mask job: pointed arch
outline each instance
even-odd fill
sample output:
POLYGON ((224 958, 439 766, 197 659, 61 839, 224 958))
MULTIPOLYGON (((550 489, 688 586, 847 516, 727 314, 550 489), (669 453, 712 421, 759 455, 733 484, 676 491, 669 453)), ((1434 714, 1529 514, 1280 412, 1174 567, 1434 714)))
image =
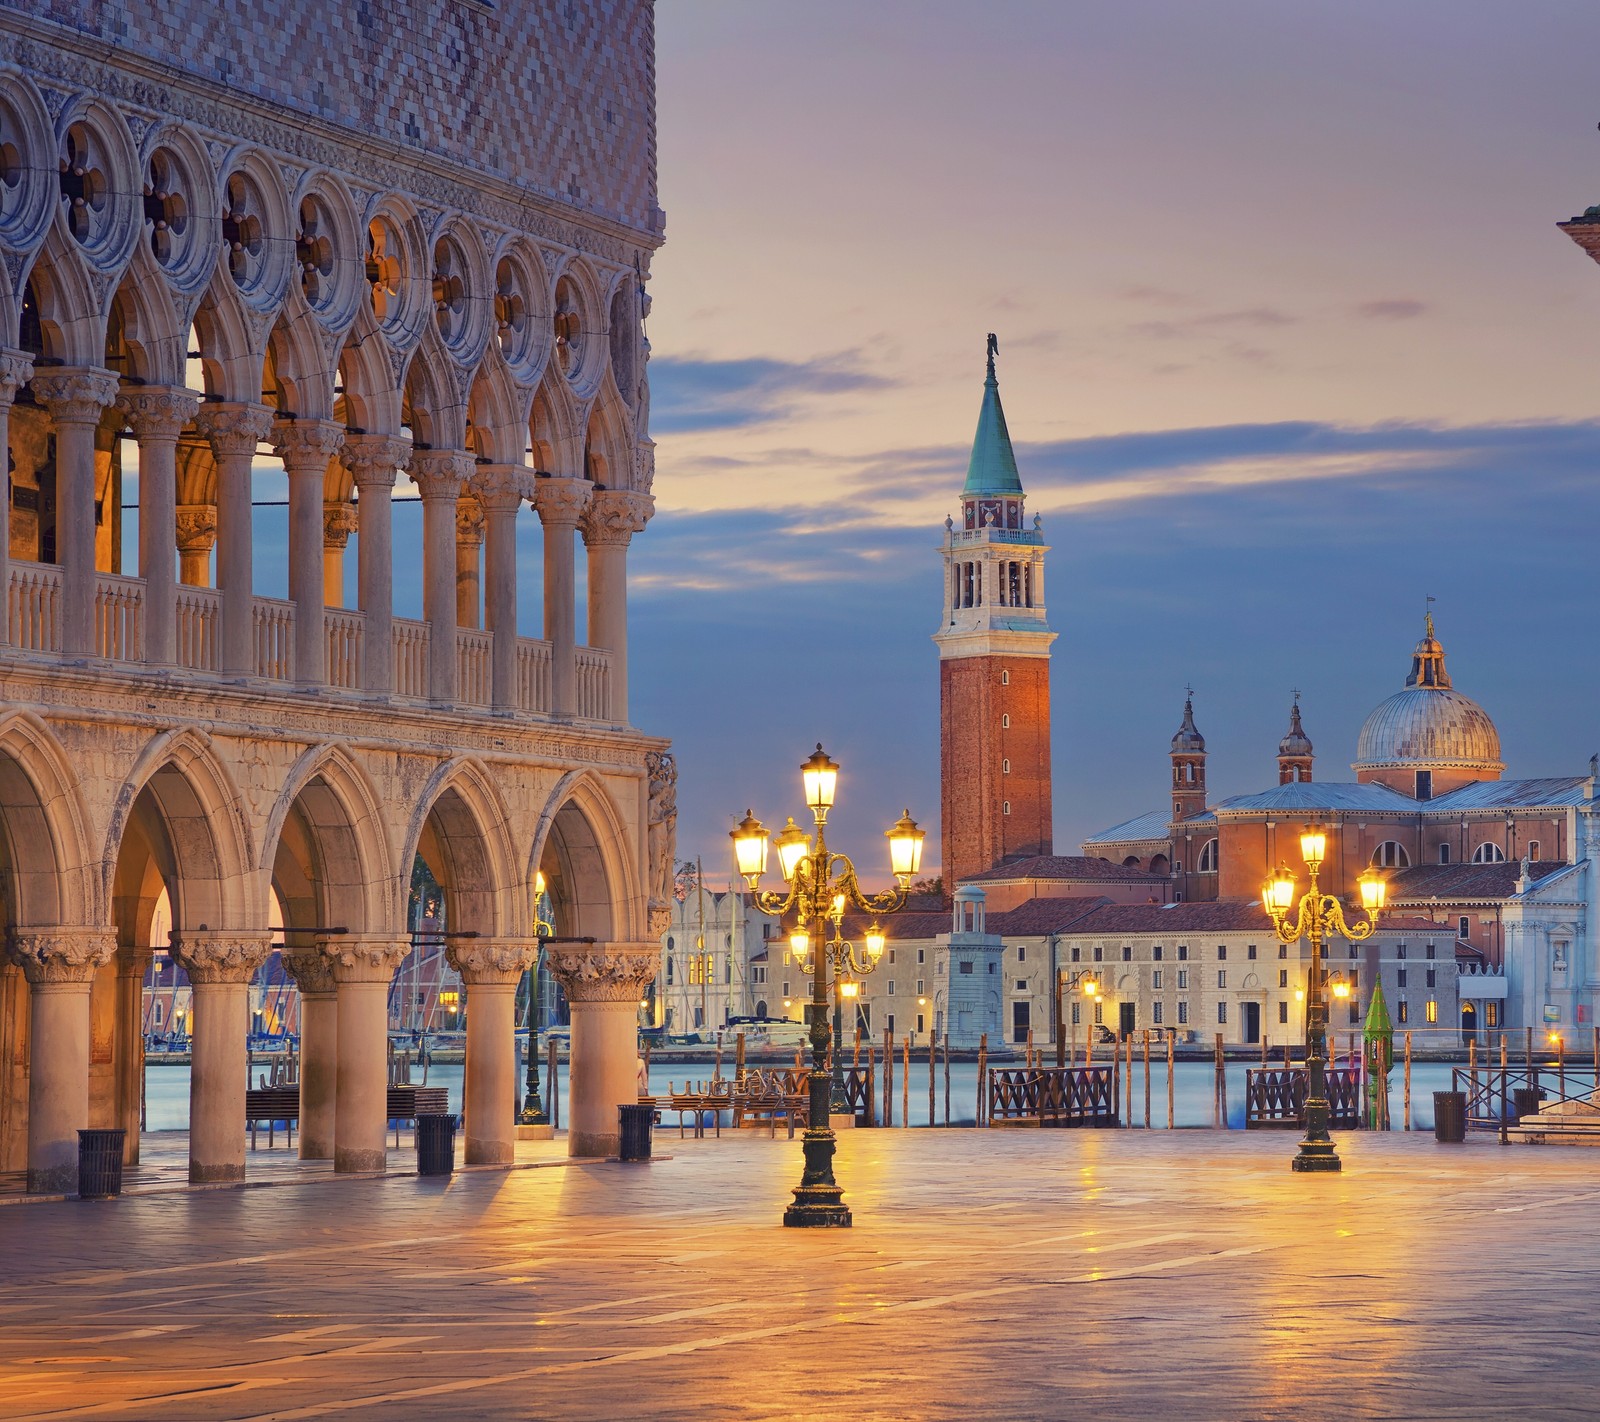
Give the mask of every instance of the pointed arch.
POLYGON ((98 924, 102 922, 104 907, 92 869, 90 822, 76 771, 50 727, 34 713, 17 710, 0 718, 0 879, 4 879, 10 927, 98 924))
POLYGON ((558 925, 559 931, 609 941, 636 941, 646 938, 647 913, 632 836, 603 782, 590 770, 568 772, 552 788, 538 822, 524 880, 531 887, 535 874, 543 868, 553 889, 559 913, 565 909, 570 921, 558 925))
POLYGON ((343 388, 342 409, 336 408, 335 416, 354 432, 395 436, 401 429, 403 395, 397 377, 402 362, 377 328, 370 306, 364 305, 345 338, 337 360, 339 383, 343 388))
POLYGON ((584 458, 584 475, 600 487, 616 489, 629 487, 631 482, 633 441, 631 415, 608 369, 587 422, 584 458))
POLYGON ((183 386, 187 351, 187 328, 180 324, 178 314, 159 267, 146 246, 138 248, 112 299, 111 317, 108 321, 108 341, 113 330, 120 338, 127 364, 121 372, 146 384, 183 386))
POLYGON ((530 441, 533 467, 539 472, 565 478, 578 478, 583 476, 584 429, 581 410, 561 372, 553 366, 547 371, 534 396, 530 419, 530 441))
POLYGON ((471 388, 468 411, 471 447, 478 457, 494 463, 520 465, 523 461, 532 392, 518 386, 497 345, 492 344, 479 367, 471 388))
POLYGON ((336 376, 336 343, 321 327, 296 291, 272 325, 267 342, 267 356, 263 373, 263 400, 281 412, 302 419, 324 419, 332 417, 336 376))
POLYGON ((56 226, 52 228, 26 276, 36 302, 44 355, 68 365, 99 365, 103 359, 107 313, 102 307, 84 260, 56 226))
POLYGON ((532 898, 528 884, 519 877, 509 819, 501 794, 487 768, 477 759, 461 755, 440 765, 423 788, 406 829, 400 866, 407 876, 415 856, 420 853, 446 890, 447 921, 453 932, 473 932, 485 936, 527 936, 532 919, 532 898))
POLYGON ((265 318, 247 308, 227 271, 226 264, 218 262, 194 312, 193 325, 201 366, 205 393, 210 399, 259 403, 264 382, 265 342, 265 318))
POLYGON ((408 364, 404 384, 404 420, 410 426, 416 447, 440 450, 464 449, 466 412, 456 391, 449 359, 440 347, 436 336, 426 336, 408 364))

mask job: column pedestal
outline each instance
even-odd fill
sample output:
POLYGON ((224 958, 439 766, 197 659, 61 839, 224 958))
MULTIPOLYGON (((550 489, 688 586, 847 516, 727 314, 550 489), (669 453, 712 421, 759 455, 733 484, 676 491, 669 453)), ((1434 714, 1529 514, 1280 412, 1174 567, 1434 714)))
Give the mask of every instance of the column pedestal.
POLYGON ((173 954, 189 976, 193 995, 189 1181, 193 1183, 238 1182, 245 1178, 246 1129, 244 1096, 248 1084, 247 1041, 249 1026, 248 984, 272 951, 268 936, 199 932, 173 936, 173 954))
POLYGON ((449 961, 461 975, 467 990, 467 1045, 464 1099, 465 1121, 465 1164, 509 1165, 514 1160, 515 1114, 517 1096, 514 1004, 517 983, 537 954, 537 940, 456 941, 447 950, 449 961))
POLYGON ((388 989, 394 972, 410 946, 387 939, 328 939, 321 949, 331 964, 336 988, 336 1091, 334 1160, 337 1173, 381 1172, 386 1169, 388 989))
POLYGON ((78 1186, 78 1131, 89 1126, 90 992, 95 971, 115 953, 115 933, 91 929, 58 929, 15 934, 10 951, 30 983, 30 1066, 27 1176, 30 1193, 75 1193, 78 1186))
POLYGON ((569 1091, 569 1155, 573 1157, 613 1156, 619 1153, 618 1106, 638 1102, 638 1014, 640 997, 657 972, 661 952, 657 943, 547 945, 546 956, 551 972, 566 992, 572 1016, 569 1091))
POLYGON ((335 1157, 337 1092, 337 989, 330 960, 320 949, 310 949, 282 956, 283 967, 296 982, 300 993, 300 1017, 299 1158, 306 1160, 331 1160, 335 1157))

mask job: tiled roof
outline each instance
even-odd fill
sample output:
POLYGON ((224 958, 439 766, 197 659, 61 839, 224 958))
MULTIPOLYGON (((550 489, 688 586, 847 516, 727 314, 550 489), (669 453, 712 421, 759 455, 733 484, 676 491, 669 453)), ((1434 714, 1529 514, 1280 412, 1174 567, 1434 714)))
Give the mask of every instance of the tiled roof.
MULTIPOLYGON (((1472 899, 1505 899, 1514 896, 1521 864, 1510 860, 1492 864, 1422 865, 1396 871, 1388 877, 1388 896, 1395 901, 1412 901, 1431 898, 1452 901, 1472 899)), ((1569 867, 1557 861, 1536 861, 1530 865, 1530 874, 1535 881, 1569 867)))
POLYGON ((1257 900, 1218 900, 1214 901, 1187 901, 1164 905, 1104 905, 1073 924, 1069 931, 1074 935, 1157 934, 1192 935, 1219 932, 1255 931, 1268 935, 1273 933, 1272 923, 1257 900))
POLYGON ((1169 820, 1165 810, 1156 810, 1102 831, 1082 841, 1085 845, 1167 839, 1169 820))
POLYGON ((1563 807, 1581 805, 1587 801, 1588 777, 1559 777, 1542 779, 1486 781, 1466 785, 1441 796, 1421 807, 1442 810, 1563 807))
POLYGON ((1220 802, 1215 808, 1218 813, 1269 810, 1312 813, 1326 810, 1415 811, 1426 806, 1386 786, 1375 783, 1313 782, 1283 784, 1255 794, 1231 797, 1220 802))
POLYGON ((966 877, 963 883, 1008 882, 1030 879, 1057 880, 1167 882, 1164 875, 1152 875, 1142 870, 1091 857, 1044 855, 1003 863, 987 871, 966 877))
POLYGON ((1074 931, 1078 922, 1108 902, 1102 897, 1079 898, 1041 898, 1030 900, 1012 909, 988 914, 986 918, 987 932, 1005 937, 1027 937, 1074 931))

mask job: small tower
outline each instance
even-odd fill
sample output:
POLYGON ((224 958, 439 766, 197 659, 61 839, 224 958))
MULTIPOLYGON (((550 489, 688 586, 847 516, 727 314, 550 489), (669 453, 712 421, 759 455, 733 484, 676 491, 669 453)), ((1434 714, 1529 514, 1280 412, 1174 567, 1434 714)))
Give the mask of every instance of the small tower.
POLYGON ((999 394, 995 369, 996 337, 989 334, 983 398, 958 520, 947 520, 942 548, 945 596, 940 629, 934 636, 940 656, 942 872, 952 889, 964 878, 989 869, 1009 856, 1050 854, 1053 845, 1050 743, 1049 655, 1055 635, 1047 623, 1044 602, 1044 541, 1039 517, 1025 527, 1024 496, 999 394))
POLYGON ((1289 729, 1280 742, 1278 752, 1279 784, 1306 783, 1312 782, 1313 747, 1302 726, 1298 691, 1295 691, 1289 729))
POLYGON ((1182 725, 1171 741, 1173 824, 1178 823, 1204 813, 1206 806, 1206 743, 1194 723, 1191 692, 1186 698, 1182 725))

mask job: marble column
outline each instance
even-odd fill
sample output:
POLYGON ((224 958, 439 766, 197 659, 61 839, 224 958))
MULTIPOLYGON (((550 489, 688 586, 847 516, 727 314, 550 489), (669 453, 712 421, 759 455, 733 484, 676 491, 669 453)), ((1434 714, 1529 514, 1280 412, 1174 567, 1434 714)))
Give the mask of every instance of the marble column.
POLYGON ((30 1058, 27 1175, 27 1189, 33 1193, 75 1193, 78 1186, 78 1131, 89 1126, 90 1026, 90 994, 95 973, 116 951, 116 936, 109 930, 78 928, 19 930, 12 937, 10 952, 28 980, 30 992, 30 1058))
POLYGON ((464 487, 459 496, 456 511, 456 610, 457 626, 464 628, 479 628, 481 621, 481 574, 485 519, 484 509, 474 493, 464 487))
POLYGON ((179 581, 183 586, 206 587, 210 582, 210 555, 217 538, 217 511, 213 505, 179 505, 176 511, 176 538, 179 557, 179 581))
POLYGON ((295 608, 294 647, 294 677, 297 689, 319 689, 326 684, 326 644, 323 553, 324 531, 322 510, 328 465, 344 441, 344 428, 330 421, 306 419, 280 420, 273 425, 273 445, 287 472, 289 487, 289 593, 295 608))
POLYGON ((126 389, 116 402, 139 444, 139 575, 143 581, 143 660, 154 665, 172 665, 176 659, 176 462, 178 437, 199 409, 199 398, 184 388, 146 387, 126 389))
POLYGON ((192 992, 192 1043, 189 1182, 194 1183, 234 1182, 245 1179, 246 1126, 244 1116, 248 1080, 249 984, 271 952, 271 939, 265 934, 200 931, 172 935, 173 954, 189 976, 192 992))
POLYGON ((424 509, 424 613, 430 627, 429 654, 429 696, 436 701, 448 703, 455 701, 457 688, 456 507, 461 487, 476 465, 472 454, 457 451, 419 450, 412 453, 407 472, 420 491, 424 509))
POLYGON ((336 1096, 334 1162, 338 1173, 380 1172, 386 1169, 388 993, 393 973, 408 951, 409 943, 386 938, 329 937, 321 947, 331 966, 336 988, 336 1096))
POLYGON ((337 1094, 337 990, 332 963, 321 946, 283 953, 282 965, 298 986, 300 1002, 299 1158, 309 1160, 333 1159, 335 1154, 337 1094))
POLYGON ((397 472, 410 459, 411 443, 396 437, 372 435, 349 435, 339 455, 357 488, 358 574, 358 600, 365 617, 364 666, 366 689, 383 695, 393 691, 393 628, 392 493, 397 472))
POLYGON ((117 376, 101 368, 53 368, 35 373, 30 384, 35 398, 50 413, 56 437, 57 483, 57 561, 61 568, 61 650, 69 655, 88 656, 96 655, 96 432, 104 410, 115 400, 119 390, 117 376))
POLYGON ((536 479, 534 501, 544 529, 544 606, 545 636, 552 648, 552 714, 568 718, 576 715, 575 533, 593 487, 589 480, 550 477, 536 479))
POLYGON ((610 684, 610 719, 620 725, 629 723, 628 698, 627 550, 633 535, 642 531, 655 509, 652 496, 625 490, 597 490, 584 512, 581 525, 587 553, 588 583, 588 644, 611 653, 610 684))
POLYGON ((516 1103, 518 1098, 514 1003, 518 982, 537 956, 538 940, 453 940, 446 952, 450 963, 459 972, 466 988, 467 1023, 464 1098, 466 1164, 510 1165, 514 1157, 516 1103))
POLYGON ((124 1160, 125 1164, 136 1164, 140 1157, 145 1057, 145 1039, 143 1027, 143 987, 153 955, 152 950, 122 943, 117 952, 116 1012, 116 1101, 117 1123, 126 1130, 124 1160))
POLYGON ((358 529, 358 512, 351 502, 325 502, 323 506, 323 597, 326 607, 344 608, 344 558, 350 534, 358 529))
POLYGON ((532 492, 532 471, 513 465, 478 466, 473 485, 485 512, 487 527, 485 549, 485 606, 487 627, 494 633, 491 654, 492 705, 497 712, 518 710, 516 517, 523 500, 532 492))
POLYGON ((569 1102, 569 1156, 613 1156, 619 1152, 618 1106, 638 1101, 638 1018, 640 998, 657 973, 661 951, 659 943, 547 944, 544 955, 551 972, 566 992, 571 1014, 569 1102))
POLYGON ((251 470, 258 446, 273 429, 273 412, 264 406, 233 402, 207 403, 195 414, 195 427, 210 442, 217 471, 217 583, 222 599, 220 664, 223 672, 241 678, 255 675, 253 611, 253 566, 251 470))
MULTIPOLYGON (((33 368, 31 356, 8 348, 0 348, 0 450, 5 452, 6 462, 5 469, 9 469, 9 422, 11 409, 18 391, 28 380, 33 368)), ((6 494, 0 501, 0 648, 10 644, 9 628, 10 580, 9 557, 10 538, 9 527, 10 502, 8 476, 6 494)))

